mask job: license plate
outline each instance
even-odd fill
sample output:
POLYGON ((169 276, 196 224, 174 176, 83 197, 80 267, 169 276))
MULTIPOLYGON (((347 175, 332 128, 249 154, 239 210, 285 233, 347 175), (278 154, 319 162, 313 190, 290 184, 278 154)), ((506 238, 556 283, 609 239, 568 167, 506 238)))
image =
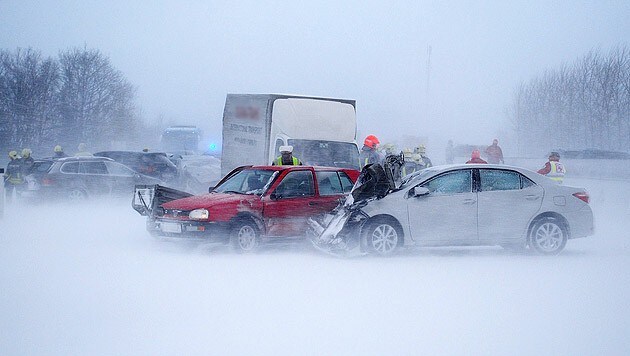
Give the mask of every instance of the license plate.
POLYGON ((182 232, 182 228, 181 224, 177 223, 165 222, 160 223, 160 228, 162 232, 176 233, 180 233, 182 232))

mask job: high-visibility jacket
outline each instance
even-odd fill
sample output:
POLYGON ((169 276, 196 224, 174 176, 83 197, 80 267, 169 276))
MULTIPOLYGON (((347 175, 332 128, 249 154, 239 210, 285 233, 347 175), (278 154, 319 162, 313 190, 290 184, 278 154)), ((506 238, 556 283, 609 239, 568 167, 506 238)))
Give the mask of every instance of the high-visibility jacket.
POLYGON ((564 183, 563 182, 564 176, 566 172, 565 168, 563 164, 557 161, 549 161, 550 165, 550 172, 546 175, 550 178, 560 184, 564 183))
POLYGON ((14 185, 18 185, 23 183, 22 167, 19 159, 15 159, 10 161, 7 166, 4 176, 5 176, 5 181, 10 184, 14 185))
MULTIPOLYGON (((274 163, 276 164, 274 165, 284 165, 283 163, 282 156, 278 156, 280 157, 277 157, 274 163)), ((292 157, 292 164, 289 165, 300 165, 301 163, 299 159, 295 157, 292 157)))

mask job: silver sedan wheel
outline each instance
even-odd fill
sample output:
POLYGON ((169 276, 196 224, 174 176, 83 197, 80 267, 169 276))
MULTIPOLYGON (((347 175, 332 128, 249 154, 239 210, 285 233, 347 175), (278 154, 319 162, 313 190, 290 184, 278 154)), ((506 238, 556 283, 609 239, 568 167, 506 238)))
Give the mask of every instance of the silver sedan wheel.
POLYGON ((243 225, 238 229, 237 236, 238 246, 241 250, 246 251, 250 251, 254 249, 257 245, 257 234, 253 227, 248 225, 243 225))
POLYGON ((398 234, 395 228, 390 225, 385 223, 376 225, 369 237, 369 242, 373 250, 379 254, 384 255, 390 254, 397 246, 398 242, 398 234))
POLYGON ((539 226, 534 233, 532 241, 536 246, 539 251, 546 253, 551 253, 555 252, 563 247, 563 243, 565 239, 564 233, 562 229, 555 223, 551 222, 545 222, 539 226))

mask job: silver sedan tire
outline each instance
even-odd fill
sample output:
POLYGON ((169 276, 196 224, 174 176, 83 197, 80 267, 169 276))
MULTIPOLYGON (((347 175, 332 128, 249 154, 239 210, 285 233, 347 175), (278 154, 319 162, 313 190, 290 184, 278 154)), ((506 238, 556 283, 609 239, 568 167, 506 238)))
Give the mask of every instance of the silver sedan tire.
POLYGON ((568 239, 568 235, 565 228, 557 219, 548 217, 538 220, 531 231, 529 242, 530 247, 539 254, 550 255, 558 255, 564 248, 568 239))
POLYGON ((370 223, 365 232, 366 241, 369 252, 383 256, 387 256, 393 254, 402 238, 397 229, 394 225, 387 221, 381 221, 383 220, 370 223))

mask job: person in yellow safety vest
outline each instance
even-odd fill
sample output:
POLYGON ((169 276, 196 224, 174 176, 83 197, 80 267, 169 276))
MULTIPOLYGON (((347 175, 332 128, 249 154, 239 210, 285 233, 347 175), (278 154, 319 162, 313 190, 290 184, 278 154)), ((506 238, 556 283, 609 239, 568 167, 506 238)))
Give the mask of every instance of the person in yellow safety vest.
POLYGON ((559 184, 562 184, 566 170, 563 164, 559 162, 560 156, 559 152, 551 152, 549 156, 548 162, 546 162, 545 166, 538 171, 539 174, 545 175, 555 181, 559 184))
POLYGON ((401 170, 401 174, 403 177, 416 171, 420 169, 418 165, 419 155, 414 154, 410 148, 404 148, 403 151, 404 163, 401 170))
POLYGON ((302 165, 302 162, 296 157, 292 155, 293 150, 293 146, 288 145, 286 146, 280 146, 279 150, 281 155, 276 158, 272 163, 272 165, 302 165))
POLYGON ((421 169, 428 168, 433 166, 431 161, 429 157, 426 154, 426 147, 422 144, 421 144, 414 148, 414 153, 419 155, 421 159, 421 163, 422 167, 421 169))
POLYGON ((13 194, 14 191, 19 192, 24 182, 23 178, 22 173, 21 161, 17 151, 10 151, 8 155, 10 159, 4 174, 5 191, 6 199, 7 203, 11 203, 13 194))

